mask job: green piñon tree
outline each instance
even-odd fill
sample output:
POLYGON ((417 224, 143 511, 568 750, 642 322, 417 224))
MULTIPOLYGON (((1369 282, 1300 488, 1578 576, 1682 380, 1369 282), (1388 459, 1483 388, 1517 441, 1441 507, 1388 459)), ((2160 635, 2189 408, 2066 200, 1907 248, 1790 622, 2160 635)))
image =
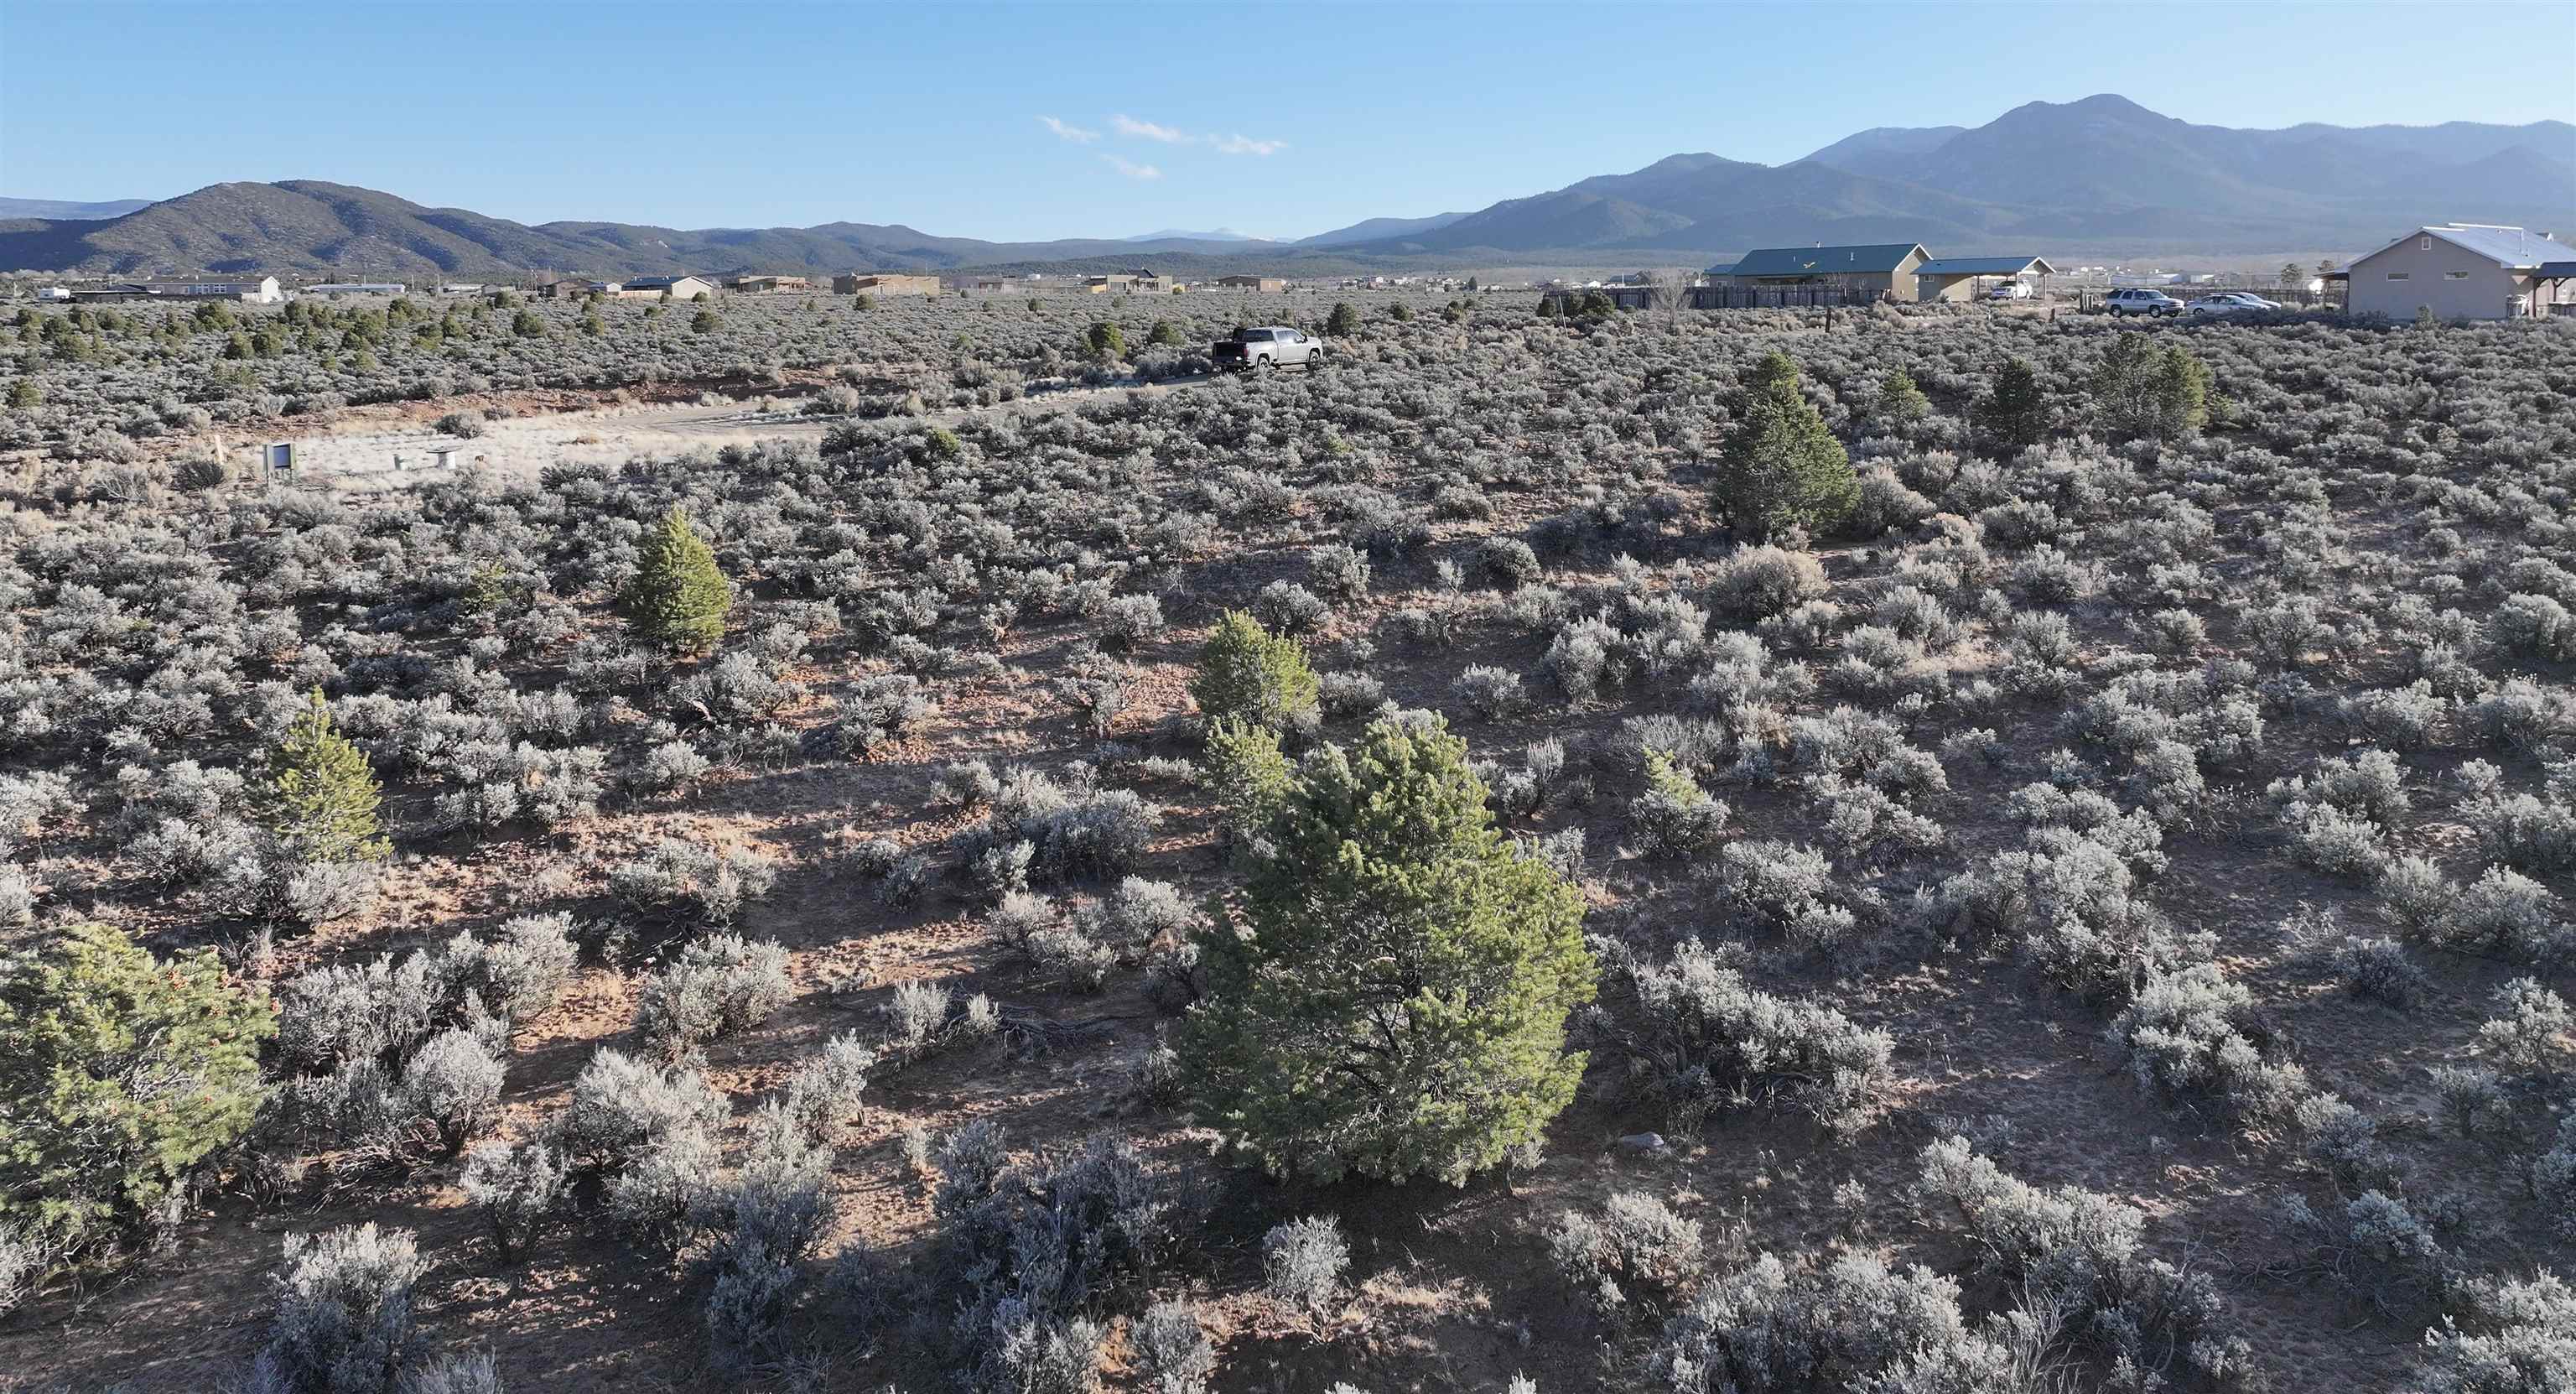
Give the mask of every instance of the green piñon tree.
POLYGON ((1979 399, 1973 412, 1977 430, 1990 441, 2015 452, 2037 443, 2046 435, 2050 415, 2031 363, 2017 356, 2008 358, 1997 374, 1986 395, 1979 399))
POLYGON ((1878 414, 1882 421, 1891 424, 1906 424, 1919 420, 1929 412, 1929 402, 1911 376, 1902 368, 1890 370, 1882 380, 1879 391, 1878 414))
POLYGON ((1295 638, 1270 635, 1257 620, 1239 610, 1225 612, 1201 650, 1190 692, 1211 727, 1230 718, 1276 732, 1312 728, 1319 715, 1319 683, 1295 638))
POLYGON ((33 953, 0 964, 0 1222, 38 1234, 56 1252, 78 1253, 151 1216, 206 1156, 232 1143, 249 1127, 263 1094, 257 1055, 276 1024, 264 993, 229 984, 212 948, 160 961, 113 927, 81 923, 33 953))
POLYGON ((1348 302, 1337 302, 1328 316, 1326 327, 1327 333, 1334 336, 1347 336, 1357 331, 1360 322, 1358 311, 1348 302))
POLYGON ((2118 335, 2089 384, 2097 415, 2112 431, 2125 436, 2169 440, 2190 434, 2206 423, 2210 373, 2202 362, 2180 345, 2157 346, 2145 335, 2132 332, 2118 335))
POLYGON ((366 755, 336 730, 329 707, 318 686, 269 757, 269 777, 264 793, 263 822, 280 847, 294 859, 307 864, 378 861, 390 850, 379 828, 380 789, 366 755))
POLYGON ((712 648, 720 640, 732 603, 732 590, 707 544, 695 534, 687 510, 675 506, 643 540, 637 571, 625 594, 631 629, 648 642, 677 653, 700 653, 712 648))
POLYGON ((1395 1181, 1425 1174, 1458 1183, 1535 1139, 1573 1097, 1585 1057, 1566 1049, 1566 1017, 1594 995, 1597 969, 1581 937, 1581 897, 1554 869, 1518 851, 1491 827, 1484 786, 1470 768, 1465 745, 1436 720, 1419 726, 1380 720, 1352 753, 1331 745, 1305 760, 1267 834, 1277 853, 1254 867, 1240 923, 1220 923, 1199 938, 1210 990, 1184 1024, 1179 1049, 1203 1120, 1272 1173, 1328 1182, 1352 1173, 1395 1181))
POLYGON ((1766 355, 1753 370, 1719 460, 1716 500, 1740 539, 1760 542, 1791 525, 1821 532, 1839 524, 1857 502, 1860 488, 1845 451, 1801 391, 1798 365, 1777 351, 1766 355))
POLYGON ((1283 805, 1293 775, 1276 733, 1263 726, 1229 716, 1211 723, 1199 770, 1200 781, 1216 801, 1222 835, 1229 850, 1240 852, 1252 847, 1283 805))

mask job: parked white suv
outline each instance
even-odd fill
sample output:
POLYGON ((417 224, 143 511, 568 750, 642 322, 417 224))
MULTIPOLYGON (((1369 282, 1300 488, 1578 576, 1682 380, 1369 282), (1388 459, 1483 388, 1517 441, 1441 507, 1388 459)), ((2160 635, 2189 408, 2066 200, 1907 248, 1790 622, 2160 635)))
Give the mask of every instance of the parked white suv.
POLYGON ((2124 288, 2112 291, 2103 301, 2105 309, 2115 316, 2143 314, 2166 316, 2177 316, 2185 309, 2182 302, 2161 291, 2149 288, 2124 288))

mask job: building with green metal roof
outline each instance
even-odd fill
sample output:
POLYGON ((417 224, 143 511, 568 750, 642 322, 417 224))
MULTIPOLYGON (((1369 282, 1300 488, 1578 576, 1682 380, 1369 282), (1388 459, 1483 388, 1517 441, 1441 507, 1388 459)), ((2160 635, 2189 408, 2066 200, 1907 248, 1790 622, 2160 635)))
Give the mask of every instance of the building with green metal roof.
POLYGON ((1748 253, 1731 267, 1710 269, 1710 282, 1760 288, 1829 287, 1849 298, 1911 300, 1917 299, 1916 268, 1930 258, 1920 244, 1876 244, 1870 245, 1756 249, 1748 253))

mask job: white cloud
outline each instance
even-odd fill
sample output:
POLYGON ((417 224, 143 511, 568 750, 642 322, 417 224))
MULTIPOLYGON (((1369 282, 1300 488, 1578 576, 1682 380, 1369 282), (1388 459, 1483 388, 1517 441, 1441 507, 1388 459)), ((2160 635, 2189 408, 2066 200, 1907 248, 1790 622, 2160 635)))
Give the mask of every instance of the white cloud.
POLYGON ((1137 164, 1113 154, 1104 154, 1100 157, 1124 177, 1139 180, 1155 180, 1162 177, 1162 172, 1154 166, 1147 164, 1137 164))
POLYGON ((1088 144, 1099 139, 1099 132, 1071 125, 1052 115, 1046 115, 1037 118, 1043 125, 1061 139, 1071 142, 1088 144))
POLYGON ((1120 114, 1110 117, 1110 125, 1121 134, 1172 144, 1190 144, 1195 139, 1184 131, 1120 114))
POLYGON ((1286 147, 1286 141, 1252 139, 1238 133, 1224 137, 1209 137, 1216 150, 1224 154, 1234 155, 1247 154, 1266 157, 1286 147))

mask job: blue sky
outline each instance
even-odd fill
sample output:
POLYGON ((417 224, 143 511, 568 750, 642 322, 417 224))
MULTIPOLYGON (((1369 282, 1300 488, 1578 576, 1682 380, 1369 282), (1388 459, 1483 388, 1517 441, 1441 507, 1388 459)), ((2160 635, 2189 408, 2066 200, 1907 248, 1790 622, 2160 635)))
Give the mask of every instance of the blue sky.
POLYGON ((182 4, 0 0, 0 194, 79 199, 171 196, 212 182, 317 177, 524 221, 598 219, 692 227, 898 221, 932 233, 1014 240, 1228 226, 1263 235, 1299 236, 1369 217, 1469 209, 1692 150, 1778 164, 1871 125, 1980 124, 2021 103, 2115 91, 2171 116, 2223 126, 2576 118, 2576 4, 1730 5, 1267 3, 1144 5, 485 3, 182 4))

